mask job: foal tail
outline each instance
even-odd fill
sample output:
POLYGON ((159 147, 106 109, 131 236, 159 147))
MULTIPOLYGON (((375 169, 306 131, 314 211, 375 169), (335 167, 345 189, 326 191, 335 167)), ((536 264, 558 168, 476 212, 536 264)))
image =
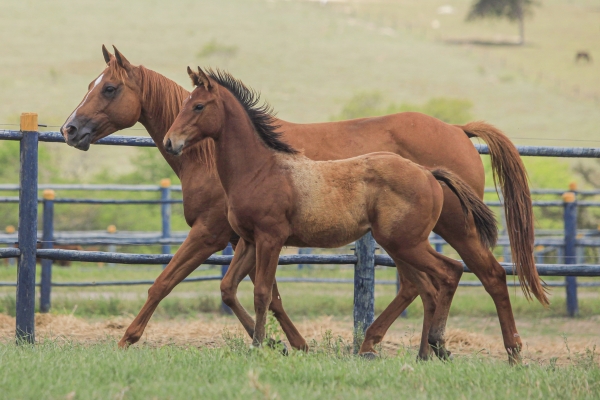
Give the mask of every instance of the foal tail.
POLYGON ((435 169, 430 171, 435 179, 445 183, 448 187, 459 199, 465 218, 470 214, 473 216, 474 222, 481 242, 485 248, 493 248, 496 244, 498 237, 498 233, 496 219, 493 212, 473 191, 463 180, 453 173, 445 169, 435 169))
POLYGON ((532 293, 544 306, 549 304, 545 289, 536 269, 533 255, 534 251, 534 235, 533 212, 527 173, 516 147, 512 143, 500 130, 491 125, 481 121, 475 121, 459 127, 466 133, 469 138, 478 137, 485 141, 488 145, 495 185, 500 187, 503 195, 507 229, 511 247, 513 261, 524 294, 528 299, 532 299, 532 293))

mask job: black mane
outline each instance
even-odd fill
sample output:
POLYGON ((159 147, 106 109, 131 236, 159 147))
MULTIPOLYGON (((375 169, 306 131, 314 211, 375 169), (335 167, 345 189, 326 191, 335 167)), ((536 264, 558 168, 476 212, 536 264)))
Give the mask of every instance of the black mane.
POLYGON ((290 154, 295 154, 299 152, 292 147, 280 139, 281 133, 276 131, 281 126, 275 124, 275 116, 272 108, 267 102, 259 106, 260 98, 260 93, 244 85, 244 83, 234 77, 226 71, 208 69, 206 72, 208 76, 222 86, 229 90, 242 105, 254 126, 257 133, 266 146, 274 150, 290 154))

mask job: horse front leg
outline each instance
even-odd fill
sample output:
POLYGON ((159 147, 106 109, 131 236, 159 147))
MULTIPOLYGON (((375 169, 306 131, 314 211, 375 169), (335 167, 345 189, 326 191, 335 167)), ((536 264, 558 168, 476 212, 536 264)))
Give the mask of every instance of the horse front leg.
POLYGON ((231 230, 224 227, 216 232, 201 223, 195 223, 182 245, 148 291, 148 297, 143 307, 128 328, 119 343, 119 347, 124 348, 139 341, 151 317, 159 304, 174 288, 212 254, 225 248, 231 235, 231 230))
MULTIPOLYGON (((291 346, 298 350, 308 351, 308 345, 306 341, 300 333, 287 314, 283 306, 283 303, 278 288, 276 279, 273 285, 271 302, 269 306, 270 311, 272 311, 274 316, 279 323, 291 346)), ((253 283, 255 282, 255 268, 249 274, 250 277, 253 283)))
POLYGON ((254 332, 255 324, 253 319, 241 304, 237 296, 237 290, 240 282, 254 269, 255 257, 255 246, 247 242, 242 237, 236 246, 233 260, 221 282, 220 289, 223 302, 231 309, 243 326, 250 337, 254 337, 254 332))
POLYGON ((267 312, 271 302, 276 273, 279 257, 284 241, 273 237, 262 237, 258 236, 256 239, 256 267, 254 297, 254 303, 256 320, 253 338, 253 347, 261 347, 266 335, 265 329, 267 317, 267 312))

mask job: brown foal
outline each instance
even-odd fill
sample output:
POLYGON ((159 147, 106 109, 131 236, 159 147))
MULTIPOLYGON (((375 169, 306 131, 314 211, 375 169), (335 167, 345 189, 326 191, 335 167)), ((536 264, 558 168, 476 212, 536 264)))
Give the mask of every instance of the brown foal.
MULTIPOLYGON (((218 179, 207 171, 202 143, 190 148, 179 158, 167 154, 163 146, 163 139, 189 92, 171 80, 142 66, 134 66, 117 50, 114 56, 102 47, 107 68, 89 85, 87 95, 61 128, 67 144, 86 151, 92 143, 119 130, 127 128, 138 122, 143 124, 166 160, 180 178, 183 190, 185 218, 191 229, 188 237, 149 290, 147 301, 127 330, 120 343, 122 347, 137 342, 160 301, 212 253, 222 250, 235 235, 228 223, 225 195, 218 179)), ((530 279, 520 279, 531 286, 531 292, 543 303, 548 303, 536 274, 533 261, 533 221, 526 173, 516 150, 508 138, 495 128, 482 122, 475 122, 462 126, 454 126, 419 113, 401 113, 380 117, 328 123, 298 124, 277 120, 285 140, 313 160, 334 160, 379 151, 391 151, 426 167, 443 167, 459 175, 482 199, 485 177, 480 157, 468 137, 478 137, 488 142, 494 171, 505 200, 508 230, 513 248, 513 255, 518 271, 530 279)), ((488 249, 481 246, 471 221, 465 228, 459 200, 445 187, 445 198, 442 212, 434 231, 444 238, 460 255, 471 271, 475 273, 493 299, 497 309, 505 346, 512 361, 517 359, 522 340, 518 336, 507 289, 505 272, 488 249)), ((364 343, 376 344, 396 318, 417 296, 416 288, 402 277, 402 287, 391 311, 383 314, 381 323, 370 325, 364 343)), ((275 285, 271 307, 293 348, 305 348, 306 342, 287 318, 275 285)))
POLYGON ((492 212, 459 177, 444 169, 429 170, 395 154, 380 152, 338 161, 312 161, 281 140, 269 106, 259 106, 259 96, 226 72, 209 72, 210 78, 199 68, 197 74, 187 68, 196 88, 184 103, 181 111, 164 139, 166 149, 170 154, 181 155, 185 147, 206 140, 214 140, 216 168, 227 197, 229 222, 240 238, 230 269, 222 280, 221 291, 239 320, 246 320, 249 315, 237 300, 236 293, 241 278, 249 272, 240 266, 251 266, 245 259, 250 257, 256 260, 254 303, 256 318, 253 334, 253 346, 261 346, 264 340, 267 311, 271 301, 280 251, 284 245, 333 248, 345 245, 372 231, 374 238, 398 264, 398 271, 410 280, 420 271, 434 278, 440 290, 426 291, 420 284, 426 277, 422 276, 414 280, 426 308, 435 309, 432 318, 426 313, 423 325, 423 341, 419 354, 420 358, 429 358, 429 344, 438 346, 443 340, 442 328, 463 269, 460 263, 436 252, 429 244, 428 238, 441 213, 444 197, 439 179, 457 196, 463 208, 465 223, 468 217, 472 218, 483 246, 488 248, 494 245, 497 237, 496 221, 492 212))

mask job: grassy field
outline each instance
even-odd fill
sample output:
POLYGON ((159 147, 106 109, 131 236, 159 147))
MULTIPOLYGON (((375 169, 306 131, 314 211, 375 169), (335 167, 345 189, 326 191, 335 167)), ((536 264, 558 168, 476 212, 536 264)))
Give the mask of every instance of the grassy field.
POLYGON ((396 397, 422 399, 486 398, 493 399, 524 398, 596 398, 600 387, 600 370, 592 354, 575 360, 567 367, 531 365, 527 368, 512 368, 501 362, 474 355, 446 363, 436 361, 415 363, 415 352, 401 348, 396 356, 367 361, 349 354, 347 343, 325 338, 309 355, 294 352, 286 358, 273 350, 250 350, 240 338, 228 336, 225 347, 216 349, 170 346, 160 348, 136 347, 124 352, 116 349, 113 342, 86 345, 49 341, 35 347, 0 344, 0 361, 4 367, 0 373, 3 394, 6 398, 99 399, 197 398, 210 399, 236 398, 263 399, 332 399, 385 398, 396 397))
MULTIPOLYGON (((595 53, 599 42, 595 19, 597 8, 592 1, 579 0, 564 4, 558 1, 545 1, 528 24, 530 45, 520 48, 503 46, 464 47, 445 43, 441 39, 455 37, 493 37, 494 32, 512 35, 514 29, 510 25, 479 23, 469 25, 461 22, 469 1, 456 1, 456 14, 437 16, 435 1, 363 2, 346 4, 347 12, 332 3, 326 6, 302 1, 176 1, 166 7, 158 3, 137 0, 129 2, 56 1, 50 3, 9 0, 3 3, 0 31, 5 40, 0 43, 0 123, 15 123, 21 111, 38 111, 41 122, 54 126, 61 124, 81 99, 88 84, 104 68, 99 45, 115 43, 132 62, 144 64, 188 86, 185 65, 210 65, 225 68, 248 84, 260 90, 284 119, 302 122, 329 120, 357 92, 377 90, 390 101, 421 104, 433 97, 465 98, 474 104, 474 117, 488 120, 503 129, 519 143, 558 144, 551 140, 561 139, 561 145, 594 143, 577 140, 594 140, 600 117, 598 102, 583 92, 599 92, 597 64, 572 66, 572 52, 581 47, 595 53), (434 17, 442 21, 440 40, 426 30, 434 17), (578 86, 582 94, 576 95, 567 87, 578 86), (563 82, 555 88, 555 76, 563 82), (536 81, 541 70, 543 79, 536 81)), ((112 173, 128 172, 126 160, 135 150, 94 147, 88 154, 60 145, 49 145, 61 173, 69 178, 86 179, 104 167, 112 173)), ((146 134, 135 130, 130 134, 146 134)))

